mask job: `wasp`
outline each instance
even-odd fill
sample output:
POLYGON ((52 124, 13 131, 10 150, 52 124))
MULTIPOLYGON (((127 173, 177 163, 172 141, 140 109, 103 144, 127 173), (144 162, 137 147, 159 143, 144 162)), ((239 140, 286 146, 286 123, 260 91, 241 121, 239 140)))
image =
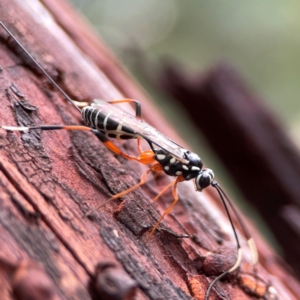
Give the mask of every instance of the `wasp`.
POLYGON ((115 195, 99 206, 95 210, 112 200, 119 198, 136 189, 146 182, 147 175, 151 172, 162 172, 176 178, 170 183, 153 199, 155 201, 172 186, 173 199, 172 203, 165 211, 151 230, 150 235, 152 235, 163 219, 172 209, 176 204, 179 198, 177 192, 177 184, 184 181, 194 180, 196 191, 201 191, 210 186, 216 189, 223 204, 232 228, 236 242, 237 250, 237 258, 235 264, 212 281, 206 293, 205 299, 209 300, 209 296, 214 284, 227 274, 232 272, 240 266, 242 258, 242 251, 237 233, 232 220, 229 210, 230 207, 237 219, 247 239, 252 255, 252 263, 254 267, 258 261, 258 256, 255 243, 247 229, 242 219, 232 203, 218 183, 214 179, 214 174, 212 170, 207 168, 203 169, 203 163, 200 157, 196 154, 184 148, 142 120, 141 104, 138 101, 130 99, 124 99, 111 101, 95 100, 90 105, 86 104, 82 109, 79 102, 72 100, 59 86, 2 22, 0 22, 0 26, 8 33, 48 79, 60 92, 68 102, 69 102, 79 111, 86 126, 77 125, 44 125, 28 127, 23 127, 1 126, 0 127, 8 131, 22 131, 27 132, 33 130, 74 130, 91 131, 110 151, 127 159, 151 166, 142 176, 139 183, 128 189, 120 193, 115 195), (135 157, 124 152, 109 139, 137 139, 139 155, 135 157), (135 116, 119 109, 114 105, 125 102, 134 103, 136 107, 135 116), (145 140, 148 144, 151 150, 142 151, 141 147, 141 140, 145 140))

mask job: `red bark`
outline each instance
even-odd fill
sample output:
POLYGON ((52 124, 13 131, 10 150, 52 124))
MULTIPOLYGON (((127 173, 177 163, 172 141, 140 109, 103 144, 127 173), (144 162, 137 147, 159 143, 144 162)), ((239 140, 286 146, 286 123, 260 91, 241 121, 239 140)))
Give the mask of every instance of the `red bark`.
POLYGON ((190 117, 206 136, 212 148, 216 151, 251 205, 255 206, 273 232, 279 243, 285 258, 299 278, 300 274, 300 251, 298 217, 300 193, 299 179, 300 175, 300 158, 299 151, 287 135, 284 127, 272 111, 246 85, 239 74, 226 63, 213 67, 207 74, 188 74, 181 68, 170 67, 165 69, 163 84, 163 89, 171 94, 183 104, 189 113, 190 117))
MULTIPOLYGON (((211 268, 218 271, 232 261, 235 255, 234 241, 226 220, 211 199, 217 195, 195 193, 190 184, 182 184, 179 190, 180 200, 169 217, 164 221, 150 240, 146 234, 173 199, 169 193, 158 202, 159 212, 151 200, 169 179, 165 176, 151 177, 144 187, 102 208, 92 219, 81 218, 86 212, 108 199, 110 195, 124 190, 137 182, 144 167, 134 162, 129 162, 112 154, 91 134, 84 132, 31 132, 26 134, 1 132, 0 171, 0 256, 0 274, 2 299, 11 299, 11 290, 18 299, 33 299, 45 291, 45 299, 73 299, 108 298, 109 292, 106 279, 116 287, 117 295, 110 294, 111 299, 202 299, 211 280, 202 267, 209 250, 217 249, 218 254, 210 254, 211 268), (182 238, 174 233, 189 233, 192 238, 182 238), (30 280, 21 281, 24 276, 30 280)), ((69 95, 75 100, 116 99, 124 97, 138 98, 142 102, 144 117, 169 136, 181 142, 159 113, 146 102, 146 98, 116 60, 95 37, 66 3, 53 1, 44 1, 45 7, 37 2, 30 5, 24 2, 0 0, 0 19, 22 42, 25 46, 69 95)), ((58 93, 18 49, 15 44, 7 41, 7 34, 0 29, 0 61, 2 69, 0 76, 1 124, 9 125, 58 124, 77 124, 81 122, 79 113, 58 93)), ((280 265, 276 256, 251 226, 258 244, 262 264, 258 268, 259 276, 274 288, 282 299, 296 299, 299 292, 298 282, 280 265)), ((249 270, 245 278, 237 274, 231 277, 231 282, 217 283, 210 298, 223 299, 227 293, 233 299, 255 299, 248 290, 254 282, 249 270)), ((136 145, 133 141, 118 143, 127 153, 136 153, 136 145)), ((242 264, 243 275, 248 265, 246 257, 242 264)))

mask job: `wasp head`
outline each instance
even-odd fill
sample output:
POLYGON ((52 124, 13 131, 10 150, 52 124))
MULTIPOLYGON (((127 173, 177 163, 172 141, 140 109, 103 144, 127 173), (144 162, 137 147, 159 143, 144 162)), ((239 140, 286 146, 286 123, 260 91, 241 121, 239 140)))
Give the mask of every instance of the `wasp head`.
POLYGON ((214 178, 214 174, 212 170, 210 169, 202 169, 204 170, 200 171, 198 175, 195 179, 196 190, 198 191, 202 191, 205 188, 212 184, 214 178))

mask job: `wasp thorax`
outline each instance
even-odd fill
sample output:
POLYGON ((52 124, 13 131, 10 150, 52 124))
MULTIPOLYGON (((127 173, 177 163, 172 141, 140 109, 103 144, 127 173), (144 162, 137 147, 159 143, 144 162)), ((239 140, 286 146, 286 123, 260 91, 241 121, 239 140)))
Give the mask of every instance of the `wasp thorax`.
POLYGON ((203 164, 201 158, 196 154, 192 152, 188 151, 187 150, 184 154, 184 158, 190 162, 188 163, 192 166, 195 166, 201 169, 202 169, 203 164))
POLYGON ((197 191, 201 191, 205 188, 209 186, 213 181, 214 177, 214 174, 212 170, 210 169, 203 169, 196 178, 195 181, 197 191))

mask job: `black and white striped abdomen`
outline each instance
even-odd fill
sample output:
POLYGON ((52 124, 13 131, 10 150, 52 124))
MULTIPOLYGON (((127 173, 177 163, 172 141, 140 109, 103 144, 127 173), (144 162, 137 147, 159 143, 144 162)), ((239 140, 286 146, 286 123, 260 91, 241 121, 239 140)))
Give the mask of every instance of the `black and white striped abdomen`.
POLYGON ((85 106, 82 110, 82 117, 86 125, 92 128, 97 129, 103 133, 108 137, 120 139, 130 139, 137 138, 133 129, 129 127, 122 124, 122 120, 113 110, 109 110, 102 107, 85 106))

